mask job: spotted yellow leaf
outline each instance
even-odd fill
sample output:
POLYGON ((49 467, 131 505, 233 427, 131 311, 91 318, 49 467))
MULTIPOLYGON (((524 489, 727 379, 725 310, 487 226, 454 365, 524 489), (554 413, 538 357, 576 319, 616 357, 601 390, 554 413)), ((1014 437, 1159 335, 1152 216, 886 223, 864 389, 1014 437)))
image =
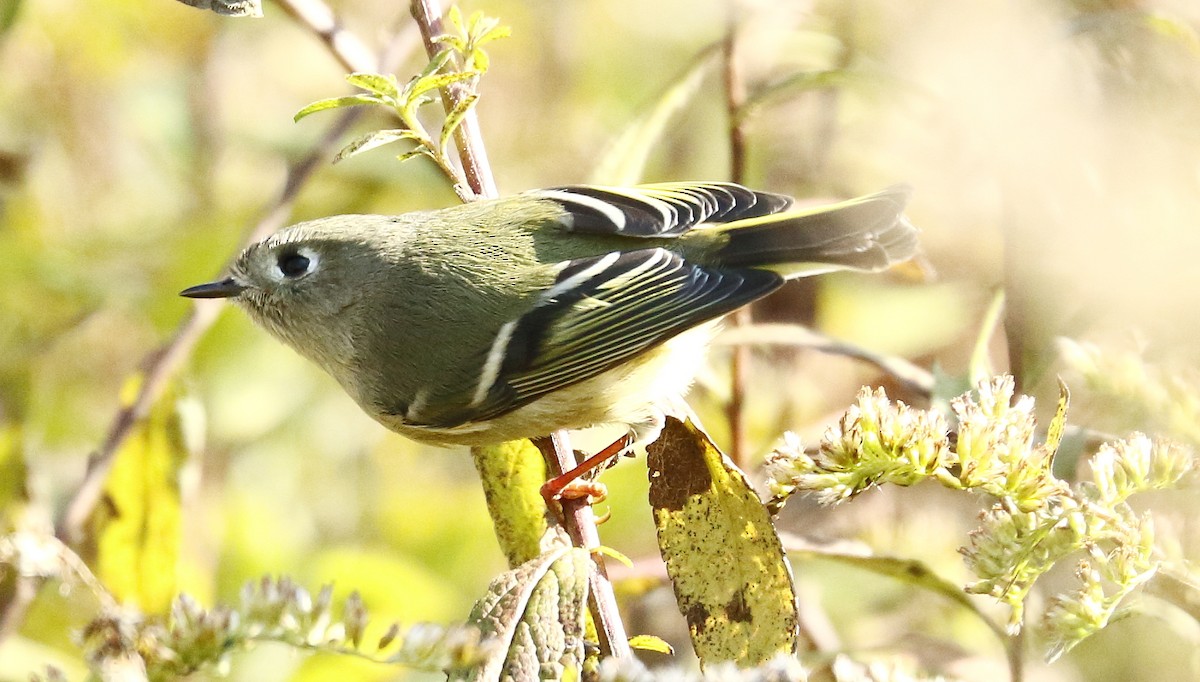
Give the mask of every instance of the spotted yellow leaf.
POLYGON ((650 472, 649 495, 657 530, 659 546, 673 585, 678 605, 687 622, 694 648, 703 663, 731 661, 741 666, 754 666, 796 648, 798 621, 792 575, 780 541, 764 506, 741 473, 693 423, 668 418, 661 437, 647 449, 650 472))

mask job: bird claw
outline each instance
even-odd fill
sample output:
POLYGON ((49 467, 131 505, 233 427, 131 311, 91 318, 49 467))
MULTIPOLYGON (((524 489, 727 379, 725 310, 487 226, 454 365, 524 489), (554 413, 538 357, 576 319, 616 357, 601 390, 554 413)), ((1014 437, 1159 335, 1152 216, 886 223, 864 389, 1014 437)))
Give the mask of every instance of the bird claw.
POLYGON ((618 439, 594 455, 588 458, 572 469, 547 481, 541 488, 541 494, 549 507, 553 502, 565 499, 581 499, 591 497, 593 503, 601 501, 607 497, 607 489, 603 484, 582 479, 582 477, 594 471, 604 468, 606 464, 627 449, 632 442, 630 436, 626 435, 618 439))

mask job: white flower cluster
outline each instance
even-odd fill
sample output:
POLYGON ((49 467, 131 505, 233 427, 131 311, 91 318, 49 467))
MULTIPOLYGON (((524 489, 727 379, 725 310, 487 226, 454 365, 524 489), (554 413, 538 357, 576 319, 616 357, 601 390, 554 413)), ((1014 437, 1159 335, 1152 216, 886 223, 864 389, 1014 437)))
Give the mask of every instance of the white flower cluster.
POLYGON ((1153 525, 1149 514, 1139 516, 1125 502, 1130 495, 1145 491, 1178 487, 1196 467, 1192 452, 1183 446, 1139 434, 1102 446, 1090 461, 1092 478, 1072 486, 1054 476, 1051 468, 1065 420, 1066 395, 1044 442, 1037 443, 1033 398, 1015 396, 1013 379, 1002 375, 977 387, 977 398, 967 394, 951 401, 958 432, 951 437, 943 415, 888 401, 882 390, 864 389, 839 423, 829 429, 815 454, 806 453, 792 434, 768 459, 766 467, 772 507, 777 509, 796 491, 812 493, 823 503, 841 502, 876 484, 911 485, 930 478, 954 489, 979 491, 995 499, 960 552, 978 580, 966 586, 967 592, 990 595, 1010 607, 1009 631, 1017 632, 1025 621, 1025 602, 1036 581, 1061 560, 1082 552, 1087 556, 1077 565, 1078 588, 1053 598, 1042 619, 1052 658, 1106 625, 1124 597, 1154 574, 1160 562, 1155 558, 1153 525))

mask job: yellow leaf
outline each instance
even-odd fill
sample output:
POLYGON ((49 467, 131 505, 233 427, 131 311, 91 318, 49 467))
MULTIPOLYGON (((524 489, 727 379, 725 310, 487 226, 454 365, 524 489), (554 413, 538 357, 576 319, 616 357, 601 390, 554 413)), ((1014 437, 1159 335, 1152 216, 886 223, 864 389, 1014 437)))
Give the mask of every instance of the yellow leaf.
POLYGON ((596 548, 595 551, 602 555, 610 557, 629 568, 633 569, 633 563, 631 559, 616 549, 603 545, 596 548))
POLYGON ((184 410, 179 394, 173 388, 166 391, 144 420, 137 424, 116 454, 100 503, 88 521, 89 536, 94 543, 95 554, 91 562, 102 583, 121 601, 134 604, 147 613, 166 613, 177 590, 177 571, 181 539, 181 503, 180 474, 189 454, 185 435, 184 410))
POLYGON ((650 651, 669 655, 673 655, 674 651, 670 644, 658 637, 651 635, 636 635, 629 638, 628 642, 631 648, 644 651, 650 651))
POLYGON ((694 647, 703 664, 730 660, 741 666, 753 666, 796 648, 798 623, 792 575, 780 542, 766 509, 743 475, 692 422, 668 418, 661 437, 647 449, 650 472, 650 499, 658 534, 659 546, 673 584, 679 609, 686 618, 694 647))
POLYGON ((1048 427, 1046 439, 1043 447, 1051 460, 1058 451, 1064 435, 1066 426, 1066 416, 1070 402, 1070 392, 1066 383, 1059 377, 1059 399, 1057 403, 1056 412, 1048 427))
POLYGON ((498 542, 511 567, 516 567, 541 554, 540 540, 547 530, 545 503, 539 491, 546 478, 545 463, 538 448, 529 440, 518 440, 485 447, 476 447, 471 450, 484 490, 488 511, 493 521, 498 542))

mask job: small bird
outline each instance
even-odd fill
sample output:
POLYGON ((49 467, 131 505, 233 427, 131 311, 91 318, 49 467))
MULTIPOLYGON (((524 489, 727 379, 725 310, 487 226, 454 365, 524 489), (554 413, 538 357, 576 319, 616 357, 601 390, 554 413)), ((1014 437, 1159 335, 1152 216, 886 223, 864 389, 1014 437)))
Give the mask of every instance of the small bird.
POLYGON ((181 291, 190 298, 230 298, 268 331, 328 372, 373 419, 413 440, 438 444, 484 445, 604 424, 627 425, 633 442, 644 444, 655 439, 671 406, 687 390, 719 318, 778 289, 788 279, 835 270, 879 271, 914 255, 917 231, 902 214, 910 192, 904 186, 813 210, 791 210, 792 198, 723 182, 679 182, 628 187, 567 186, 531 191, 510 197, 397 216, 341 215, 300 223, 244 249, 226 278, 181 291))

